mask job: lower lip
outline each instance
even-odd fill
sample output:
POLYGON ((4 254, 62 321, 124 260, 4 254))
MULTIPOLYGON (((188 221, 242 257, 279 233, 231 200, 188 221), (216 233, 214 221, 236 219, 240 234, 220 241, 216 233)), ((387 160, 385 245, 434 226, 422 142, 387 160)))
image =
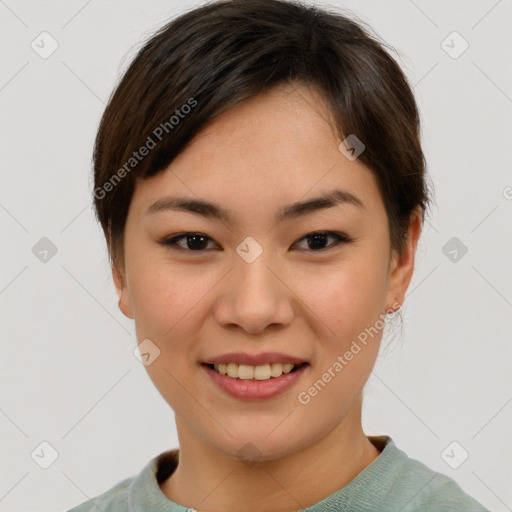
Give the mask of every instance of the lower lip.
POLYGON ((265 380, 246 380, 228 377, 217 372, 205 364, 201 364, 202 367, 218 387, 226 393, 236 398, 246 400, 260 400, 274 397, 282 393, 293 386, 307 370, 310 365, 304 364, 295 371, 265 380))

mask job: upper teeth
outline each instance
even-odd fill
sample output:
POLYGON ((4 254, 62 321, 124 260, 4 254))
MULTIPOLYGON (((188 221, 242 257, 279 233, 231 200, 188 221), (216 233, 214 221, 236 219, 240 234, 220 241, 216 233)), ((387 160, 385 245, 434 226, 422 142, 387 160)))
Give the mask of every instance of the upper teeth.
POLYGON ((236 363, 230 363, 226 364, 214 364, 214 369, 218 372, 233 378, 237 378, 245 380, 253 379, 260 380, 267 380, 273 377, 280 377, 283 373, 287 374, 293 369, 294 364, 290 363, 282 364, 278 363, 266 364, 257 366, 245 365, 240 365, 236 363))

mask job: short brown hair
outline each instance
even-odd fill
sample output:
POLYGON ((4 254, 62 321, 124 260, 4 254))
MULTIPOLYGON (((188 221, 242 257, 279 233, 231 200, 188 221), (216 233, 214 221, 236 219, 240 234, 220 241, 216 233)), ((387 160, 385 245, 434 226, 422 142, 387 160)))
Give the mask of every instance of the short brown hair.
POLYGON ((95 143, 94 156, 94 198, 96 214, 107 239, 109 254, 113 263, 123 262, 123 235, 130 203, 137 180, 150 177, 165 169, 197 133, 222 112, 282 82, 312 84, 322 93, 331 112, 335 131, 342 139, 353 133, 365 144, 365 150, 359 157, 376 175, 387 213, 392 247, 401 252, 412 211, 419 206, 423 215, 429 200, 425 179, 425 161, 420 142, 418 111, 411 88, 399 66, 380 42, 358 23, 339 13, 294 1, 278 0, 233 0, 215 2, 194 9, 169 22, 145 43, 121 79, 110 99, 102 118, 95 143))

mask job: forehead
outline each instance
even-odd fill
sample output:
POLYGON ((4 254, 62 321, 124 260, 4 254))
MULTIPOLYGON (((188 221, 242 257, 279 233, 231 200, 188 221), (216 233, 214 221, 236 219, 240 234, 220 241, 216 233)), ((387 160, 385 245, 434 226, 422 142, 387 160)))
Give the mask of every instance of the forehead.
POLYGON ((234 209, 258 213, 265 207, 275 210, 284 205, 324 193, 336 188, 357 196, 363 203, 376 204, 381 200, 374 174, 358 160, 350 161, 338 149, 340 142, 332 127, 327 106, 319 93, 313 89, 297 86, 280 86, 234 107, 216 118, 191 141, 165 171, 138 183, 132 202, 140 214, 155 201, 167 194, 207 199, 234 209))
MULTIPOLYGON (((199 158, 205 154, 221 159, 231 148, 233 153, 239 152, 241 158, 248 153, 256 160, 266 161, 270 160, 279 162, 292 157, 303 159, 309 155, 314 158, 311 152, 332 144, 336 145, 336 138, 329 120, 329 109, 320 93, 314 88, 297 85, 282 85, 273 88, 234 107, 217 117, 196 136, 192 142, 199 158)), ((230 152, 229 159, 234 156, 230 152)))

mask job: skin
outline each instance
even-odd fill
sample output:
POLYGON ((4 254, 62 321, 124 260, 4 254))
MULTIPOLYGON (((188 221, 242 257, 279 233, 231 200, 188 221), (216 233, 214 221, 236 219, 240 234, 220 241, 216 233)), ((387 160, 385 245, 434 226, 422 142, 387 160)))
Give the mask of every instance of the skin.
POLYGON ((391 248, 386 211, 373 173, 358 160, 350 161, 338 150, 339 141, 328 122, 327 109, 320 95, 309 87, 282 85, 246 102, 215 118, 163 172, 137 184, 126 222, 122 265, 113 267, 113 277, 120 299, 120 310, 135 321, 138 342, 149 338, 162 353, 145 369, 161 394, 174 411, 180 447, 179 466, 160 488, 173 501, 202 511, 281 512, 311 506, 345 485, 380 455, 363 431, 361 423, 362 392, 378 353, 381 331, 305 406, 296 399, 299 392, 307 390, 344 353, 361 332, 402 303, 413 272, 415 251, 421 228, 421 214, 416 210, 411 218, 407 241, 401 255, 391 248), (216 387, 199 363, 211 357, 234 351, 254 353, 276 351, 299 356, 311 364, 295 386, 276 397, 258 402, 235 399, 216 387), (342 204, 276 223, 273 216, 283 206, 317 196, 338 187, 358 197, 365 207, 342 204), (154 201, 168 195, 212 201, 233 212, 231 223, 183 211, 164 211, 147 216, 146 210, 154 201), (323 241, 323 252, 309 248, 305 235, 326 230, 351 236, 353 242, 339 243, 330 236, 323 241), (194 241, 182 239, 174 249, 158 242, 184 232, 198 232, 208 236, 203 251, 194 251, 194 241), (254 238, 264 251, 253 263, 247 263, 235 250, 248 235, 254 238), (250 464, 239 456, 248 441, 257 449, 259 460, 250 464))

